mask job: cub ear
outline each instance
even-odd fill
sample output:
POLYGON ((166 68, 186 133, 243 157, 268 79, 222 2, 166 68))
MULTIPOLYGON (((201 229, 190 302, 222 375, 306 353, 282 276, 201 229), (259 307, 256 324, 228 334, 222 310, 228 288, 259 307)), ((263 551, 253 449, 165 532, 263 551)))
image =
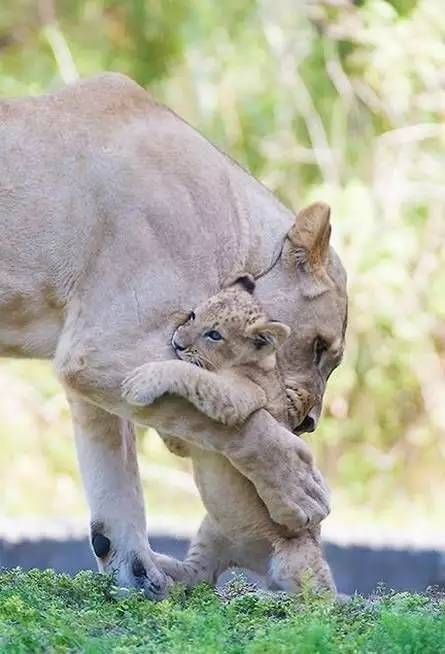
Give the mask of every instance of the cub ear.
POLYGON ((259 320, 247 327, 246 332, 247 337, 253 340, 256 349, 264 351, 264 354, 268 354, 279 349, 291 333, 291 329, 286 324, 276 321, 259 320))
POLYGON ((248 273, 239 273, 235 276, 231 277, 225 281, 224 287, 227 288, 231 286, 238 285, 242 286, 248 293, 253 294, 256 284, 254 277, 248 273))
POLYGON ((324 267, 327 260, 331 230, 330 219, 330 207, 326 204, 321 202, 317 202, 299 211, 297 215, 294 224, 288 233, 288 236, 295 248, 296 263, 301 264, 309 268, 308 272, 320 272, 324 267))

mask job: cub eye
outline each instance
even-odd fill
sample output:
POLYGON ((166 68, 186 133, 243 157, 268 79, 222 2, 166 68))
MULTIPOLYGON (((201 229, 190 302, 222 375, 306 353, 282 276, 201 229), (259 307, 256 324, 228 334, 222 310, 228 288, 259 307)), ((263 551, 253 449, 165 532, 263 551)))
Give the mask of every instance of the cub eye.
POLYGON ((317 337, 314 341, 313 345, 315 361, 316 365, 319 365, 322 356, 328 349, 328 345, 325 340, 320 337, 317 337))
POLYGON ((196 317, 194 312, 192 311, 191 311, 187 318, 187 322, 192 321, 194 321, 196 317))
POLYGON ((216 330, 211 330, 204 333, 204 336, 210 340, 214 341, 218 341, 223 340, 223 338, 221 334, 216 330))

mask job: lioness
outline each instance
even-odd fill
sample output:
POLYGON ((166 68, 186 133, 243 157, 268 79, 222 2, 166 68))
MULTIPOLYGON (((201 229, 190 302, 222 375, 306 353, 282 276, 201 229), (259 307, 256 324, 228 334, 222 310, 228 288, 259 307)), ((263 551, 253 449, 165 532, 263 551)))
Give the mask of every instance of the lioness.
MULTIPOLYGON (((194 309, 184 324, 176 329, 171 342, 180 361, 175 361, 145 364, 132 373, 123 383, 123 395, 130 404, 143 405, 150 404, 165 393, 181 395, 211 418, 229 424, 239 424, 258 408, 265 408, 280 422, 288 423, 290 406, 293 420, 296 415, 301 420, 310 408, 309 396, 287 395, 283 379, 276 364, 276 353, 290 334, 290 328, 281 322, 270 320, 252 294, 255 286, 254 280, 246 274, 232 284, 194 309)), ((226 566, 243 564, 264 576, 279 587, 291 592, 299 591, 305 577, 318 590, 336 590, 328 565, 321 551, 319 526, 290 536, 289 531, 273 522, 251 483, 236 470, 224 456, 174 439, 166 442, 170 449, 177 454, 191 457, 195 479, 208 514, 183 564, 162 556, 157 559, 172 578, 192 585, 201 580, 214 582, 226 566), (240 559, 232 560, 219 548, 213 549, 215 532, 231 543, 231 550, 238 548, 240 559)))
POLYGON ((256 296, 268 312, 293 328, 278 357, 288 387, 303 388, 317 400, 296 432, 313 430, 318 422, 326 379, 341 359, 346 321, 346 281, 343 267, 329 244, 329 208, 319 203, 294 215, 258 182, 165 107, 154 102, 144 89, 122 75, 107 74, 69 86, 54 94, 0 102, 0 355, 53 359, 56 373, 67 391, 73 417, 78 457, 91 512, 91 539, 100 570, 116 573, 118 584, 142 587, 149 597, 164 597, 168 581, 155 562, 147 540, 145 512, 137 465, 133 422, 151 426, 164 436, 173 436, 224 455, 255 487, 274 521, 295 530, 308 523, 316 525, 329 511, 328 495, 306 445, 261 409, 238 430, 214 422, 181 398, 164 398, 147 408, 131 406, 120 397, 123 379, 142 362, 170 360, 174 355, 169 338, 188 308, 215 294, 235 272, 245 269, 257 279, 256 296))

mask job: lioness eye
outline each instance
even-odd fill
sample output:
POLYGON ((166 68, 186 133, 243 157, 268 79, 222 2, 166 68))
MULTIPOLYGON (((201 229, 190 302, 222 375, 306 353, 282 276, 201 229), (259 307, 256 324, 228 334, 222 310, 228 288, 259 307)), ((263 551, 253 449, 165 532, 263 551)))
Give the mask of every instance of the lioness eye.
POLYGON ((194 312, 192 310, 188 316, 187 321, 194 321, 196 317, 194 312))
POLYGON ((328 345, 324 339, 317 337, 314 341, 314 351, 315 361, 316 365, 319 365, 322 356, 324 352, 326 352, 328 348, 328 345))
POLYGON ((203 335, 210 340, 215 341, 219 341, 223 339, 222 335, 216 330, 210 330, 203 335))

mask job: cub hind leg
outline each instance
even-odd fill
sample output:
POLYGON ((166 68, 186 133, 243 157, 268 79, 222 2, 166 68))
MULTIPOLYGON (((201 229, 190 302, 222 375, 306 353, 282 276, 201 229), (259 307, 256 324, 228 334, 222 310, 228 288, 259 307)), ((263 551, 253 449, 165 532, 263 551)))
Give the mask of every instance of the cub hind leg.
POLYGON ((307 583, 314 591, 336 593, 335 584, 328 564, 325 559, 321 549, 318 530, 306 530, 294 538, 278 539, 273 545, 267 540, 242 540, 234 542, 226 538, 210 517, 206 516, 184 560, 180 561, 161 554, 155 554, 155 559, 158 566, 176 582, 180 582, 192 587, 203 581, 215 585, 220 575, 228 569, 235 567, 245 568, 263 577, 268 588, 285 590, 290 593, 299 593, 307 583))
POLYGON ((320 528, 316 527, 305 531, 293 538, 275 540, 270 563, 270 569, 271 579, 282 589, 292 593, 299 593, 306 584, 317 592, 330 592, 336 595, 336 588, 331 571, 322 551, 320 539, 320 528))
POLYGON ((215 584, 220 574, 230 566, 230 544, 207 514, 196 535, 193 539, 184 560, 180 561, 166 555, 155 553, 155 560, 162 570, 176 582, 180 582, 192 587, 201 582, 205 581, 211 584, 215 584))
POLYGON ((203 581, 215 585, 221 575, 227 570, 234 567, 246 568, 266 578, 268 574, 269 563, 272 552, 270 543, 266 540, 246 541, 233 542, 225 536, 217 524, 207 515, 204 519, 197 534, 191 544, 185 559, 181 561, 162 554, 154 553, 156 563, 162 570, 176 582, 180 582, 192 587, 203 581))

